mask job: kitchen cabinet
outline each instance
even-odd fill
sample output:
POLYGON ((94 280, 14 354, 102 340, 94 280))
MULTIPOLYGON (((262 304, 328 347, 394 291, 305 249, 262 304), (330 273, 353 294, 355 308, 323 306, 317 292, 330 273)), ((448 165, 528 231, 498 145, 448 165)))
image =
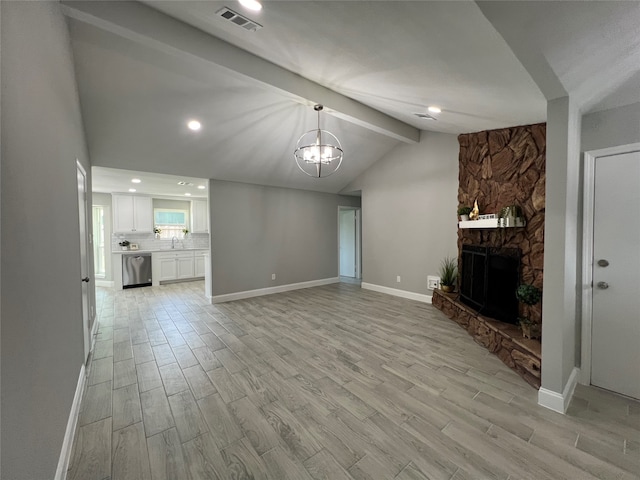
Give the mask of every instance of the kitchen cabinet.
POLYGON ((173 280, 177 279, 177 265, 175 256, 167 256, 165 257, 161 257, 158 262, 159 268, 159 281, 173 280))
POLYGON ((152 233, 153 229, 153 215, 152 198, 143 196, 112 194, 113 218, 113 229, 114 233, 152 233))
POLYGON ((189 256, 185 255, 179 256, 176 259, 176 275, 177 279, 183 279, 194 278, 194 259, 193 252, 190 252, 189 256))
POLYGON ((205 256, 207 253, 207 251, 195 251, 194 254, 194 277, 205 277, 205 256))
POLYGON ((191 232, 196 233, 209 233, 208 222, 208 200, 192 200, 191 205, 191 232))
POLYGON ((181 251, 176 251, 155 253, 157 260, 156 267, 159 271, 159 276, 158 281, 166 281, 187 279, 205 277, 205 269, 204 256, 208 251, 181 251))

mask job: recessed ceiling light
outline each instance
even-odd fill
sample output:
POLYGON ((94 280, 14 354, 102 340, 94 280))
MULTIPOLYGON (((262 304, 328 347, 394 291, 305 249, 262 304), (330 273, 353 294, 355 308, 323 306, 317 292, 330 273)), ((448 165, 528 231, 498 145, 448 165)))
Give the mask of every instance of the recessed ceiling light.
POLYGON ((134 193, 132 192, 136 192, 136 189, 132 188, 131 188, 127 191, 134 193))
POLYGON ((187 196, 191 196, 191 193, 186 193, 183 195, 187 196))
POLYGON ((263 8, 262 7, 261 3, 256 0, 239 0, 239 3, 246 8, 253 11, 259 11, 263 8))
POLYGON ((197 188, 202 190, 206 188, 206 186, 204 185, 198 185, 197 188))
POLYGON ((429 112, 434 113, 441 113, 441 108, 440 108, 436 106, 429 106, 428 109, 429 112))
POLYGON ((133 183, 137 184, 141 183, 141 179, 137 178, 134 178, 130 181, 133 183))
POLYGON ((201 124, 199 121, 195 120, 190 120, 187 124, 188 128, 193 131, 198 131, 200 130, 202 125, 201 124))

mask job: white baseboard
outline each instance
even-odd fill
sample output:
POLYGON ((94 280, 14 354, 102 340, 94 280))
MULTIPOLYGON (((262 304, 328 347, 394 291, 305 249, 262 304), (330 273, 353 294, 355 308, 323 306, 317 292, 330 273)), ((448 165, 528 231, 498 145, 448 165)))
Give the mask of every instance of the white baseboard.
POLYGON ((78 381, 64 437, 60 456, 55 475, 55 480, 65 480, 70 460, 75 433, 79 415, 86 377, 85 372, 85 365, 82 363, 78 381))
POLYGON ((413 292, 406 291, 378 285, 362 282, 361 288, 378 292, 400 297, 409 299, 421 302, 431 304, 432 302, 432 296, 413 292))
POLYGON ((219 303, 249 298, 300 289, 325 285, 339 282, 339 277, 322 279, 310 281, 264 288, 214 296, 211 297, 211 303, 219 303))
POLYGON ((564 388, 562 394, 543 388, 539 388, 538 400, 538 404, 554 411, 564 414, 566 411, 573 395, 580 376, 580 368, 574 367, 564 388))
POLYGON ((114 286, 114 282, 113 281, 101 280, 96 279, 95 281, 95 285, 101 287, 112 287, 114 286))

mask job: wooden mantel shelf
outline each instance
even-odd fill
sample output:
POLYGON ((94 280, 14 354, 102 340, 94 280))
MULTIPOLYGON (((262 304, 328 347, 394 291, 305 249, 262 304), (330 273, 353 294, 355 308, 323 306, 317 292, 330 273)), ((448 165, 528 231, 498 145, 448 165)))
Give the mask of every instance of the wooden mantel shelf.
POLYGON ((522 376, 525 381, 536 388, 541 386, 541 343, 537 340, 525 339, 522 335, 520 328, 514 325, 493 320, 479 314, 457 300, 458 295, 445 293, 440 290, 434 290, 432 300, 433 305, 466 330, 474 339, 478 343, 482 345, 495 354, 508 366, 522 376))

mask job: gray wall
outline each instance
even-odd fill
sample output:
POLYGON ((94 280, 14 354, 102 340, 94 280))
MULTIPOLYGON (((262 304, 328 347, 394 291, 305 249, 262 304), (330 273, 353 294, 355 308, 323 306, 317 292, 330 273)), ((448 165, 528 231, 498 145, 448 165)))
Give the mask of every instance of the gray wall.
POLYGON ((548 102, 547 113, 546 183, 544 276, 546 286, 543 297, 542 366, 542 388, 562 394, 579 354, 580 306, 580 257, 581 235, 578 229, 581 223, 580 212, 580 163, 580 133, 581 117, 575 104, 569 97, 563 97, 548 102))
POLYGON ((423 294, 431 294, 427 287, 427 275, 437 275, 441 260, 446 256, 457 256, 457 218, 458 162, 459 144, 455 135, 424 131, 418 144, 401 144, 376 163, 343 191, 362 190, 362 256, 363 282, 423 294), (401 275, 401 283, 396 282, 397 275, 401 275))
POLYGON ((76 156, 90 173, 86 150, 67 27, 57 2, 1 2, 2 84, 2 154, 1 195, 2 251, 1 255, 2 311, 2 413, 2 480, 50 479, 54 476, 83 359, 83 353, 76 156))
POLYGON ((618 108, 601 111, 584 116, 582 122, 582 152, 640 142, 640 102, 634 104, 618 108))
POLYGON ((112 281, 112 253, 111 246, 112 224, 112 196, 108 193, 100 193, 94 192, 92 195, 92 204, 95 206, 101 206, 105 207, 104 209, 105 219, 104 217, 105 225, 105 281, 112 281))
POLYGON ((338 206, 360 206, 360 198, 289 189, 210 180, 210 211, 213 296, 333 277, 338 277, 338 206), (276 281, 271 280, 272 273, 276 273, 276 281))

